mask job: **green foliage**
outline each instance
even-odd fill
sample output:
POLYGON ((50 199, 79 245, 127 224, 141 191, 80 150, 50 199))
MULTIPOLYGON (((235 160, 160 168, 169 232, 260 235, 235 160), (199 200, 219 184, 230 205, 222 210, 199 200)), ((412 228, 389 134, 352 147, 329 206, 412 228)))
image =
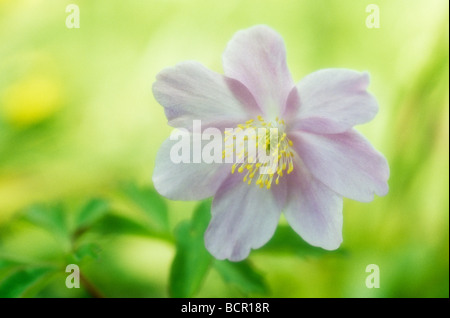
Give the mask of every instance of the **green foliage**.
MULTIPOLYGON (((195 210, 191 219, 183 221, 177 225, 173 236, 168 228, 168 211, 164 200, 152 189, 130 185, 122 188, 127 204, 141 214, 137 218, 122 214, 120 210, 114 209, 112 203, 104 199, 96 198, 89 200, 78 210, 74 211, 72 226, 69 217, 70 213, 63 204, 47 205, 35 205, 25 211, 22 217, 18 219, 28 222, 42 229, 55 237, 60 244, 69 244, 67 251, 62 257, 52 260, 46 265, 38 265, 32 261, 19 262, 5 259, 0 259, 0 296, 9 297, 30 297, 46 287, 46 278, 58 273, 68 264, 77 264, 83 267, 93 262, 100 262, 103 249, 102 245, 107 237, 114 238, 121 236, 140 236, 162 240, 174 245, 176 252, 170 269, 169 286, 169 296, 174 297, 192 297, 196 295, 212 268, 216 270, 227 284, 236 288, 243 295, 263 294, 269 290, 263 277, 248 260, 238 263, 214 260, 205 247, 204 234, 211 218, 210 212, 211 200, 201 202, 195 210)), ((93 297, 105 294, 95 289, 94 285, 85 276, 82 284, 93 297)))
POLYGON ((30 289, 41 281, 45 279, 47 275, 55 271, 53 268, 41 267, 28 267, 30 268, 19 269, 15 271, 9 276, 2 280, 0 286, 0 298, 11 298, 22 297, 30 289))
POLYGON ((192 221, 186 221, 181 223, 178 227, 175 234, 176 240, 176 254, 171 268, 169 285, 170 295, 173 297, 192 297, 198 290, 208 271, 212 258, 204 246, 204 241, 203 236, 208 224, 210 217, 210 202, 206 201, 199 205, 194 214, 192 221))
POLYGON ((21 264, 20 263, 13 261, 5 259, 0 259, 0 282, 7 276, 9 276, 11 272, 12 271, 17 267, 21 264))
POLYGON ((246 296, 254 294, 265 294, 269 291, 265 280, 263 276, 255 270, 250 261, 243 261, 236 263, 228 261, 224 261, 214 260, 214 267, 219 273, 221 275, 225 282, 234 285, 246 296))
POLYGON ((109 209, 109 205, 107 201, 100 199, 92 199, 82 208, 77 217, 76 224, 76 229, 81 229, 86 228, 91 226, 100 219, 107 214, 109 209))
POLYGON ((87 243, 78 247, 74 253, 75 258, 79 261, 88 256, 94 259, 98 259, 99 255, 101 252, 101 248, 98 244, 94 243, 87 243))
POLYGON ((45 205, 34 205, 28 209, 25 213, 25 218, 34 224, 40 226, 56 236, 58 240, 59 239, 65 240, 68 239, 69 228, 68 227, 66 215, 61 205, 55 205, 51 206, 45 205))
POLYGON ((166 202, 153 189, 149 188, 138 188, 135 184, 130 184, 124 187, 124 192, 132 202, 138 206, 148 217, 149 223, 151 227, 158 231, 162 232, 166 232, 169 230, 169 226, 167 208, 166 202))
POLYGON ((275 233, 271 240, 263 247, 260 250, 260 252, 268 252, 277 254, 294 255, 301 257, 314 256, 320 256, 330 254, 338 254, 343 255, 346 253, 342 248, 338 250, 334 251, 328 251, 321 248, 312 246, 303 240, 290 226, 286 225, 279 225, 277 228, 275 233))
MULTIPOLYGON (((49 260, 42 260, 49 264, 43 265, 38 265, 36 261, 29 260, 20 262, 7 259, 0 259, 0 297, 30 297, 46 286, 48 277, 62 270, 69 263, 75 263, 79 264, 84 263, 86 259, 98 259, 101 249, 98 244, 91 242, 85 242, 83 238, 83 234, 89 234, 90 229, 99 221, 107 215, 109 208, 107 201, 100 199, 92 199, 83 206, 83 208, 75 213, 75 220, 73 228, 69 224, 69 214, 62 204, 48 205, 34 205, 25 211, 25 213, 17 220, 28 222, 40 228, 53 236, 66 252, 62 257, 49 260)), ((21 255, 13 255, 13 257, 21 258, 21 255)), ((0 247, 0 255, 2 255, 2 250, 0 247)))
POLYGON ((212 266, 217 271, 226 283, 235 286, 243 295, 262 294, 268 291, 264 278, 253 266, 249 261, 235 262, 223 261, 215 260, 206 249, 204 243, 204 234, 211 218, 210 213, 211 201, 209 200, 201 203, 196 209, 191 221, 184 221, 176 228, 176 254, 171 268, 169 285, 170 295, 173 297, 194 297, 212 266))
POLYGON ((150 236, 157 235, 154 230, 149 228, 145 225, 135 220, 125 216, 111 213, 105 216, 102 220, 102 222, 99 222, 93 226, 91 230, 101 236, 112 236, 120 234, 124 235, 131 235, 150 236))

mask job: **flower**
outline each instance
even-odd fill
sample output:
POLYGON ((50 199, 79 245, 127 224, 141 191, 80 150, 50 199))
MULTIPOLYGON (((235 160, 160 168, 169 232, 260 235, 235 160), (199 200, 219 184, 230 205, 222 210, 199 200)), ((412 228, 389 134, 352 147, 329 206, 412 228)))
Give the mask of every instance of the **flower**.
POLYGON ((250 128, 277 127, 279 134, 278 143, 257 138, 256 143, 274 151, 279 161, 276 169, 264 174, 258 168, 265 165, 245 152, 240 154, 244 161, 240 163, 173 163, 169 154, 176 141, 168 139, 163 143, 157 155, 153 178, 154 187, 162 195, 175 200, 200 200, 213 196, 212 218, 205 234, 205 246, 216 258, 237 261, 245 259, 252 249, 260 248, 273 236, 282 212, 293 229, 309 244, 329 250, 337 249, 342 241, 343 197, 364 202, 372 201, 375 194, 382 196, 388 193, 389 166, 386 160, 353 126, 371 121, 379 110, 376 100, 366 89, 369 83, 369 74, 346 69, 325 69, 314 72, 295 84, 287 67, 285 46, 282 37, 269 27, 261 25, 237 32, 228 44, 223 55, 224 75, 218 74, 193 61, 184 62, 160 72, 153 86, 153 93, 157 101, 163 106, 170 126, 184 130, 184 134, 193 135, 193 120, 201 120, 203 127, 215 127, 224 132, 226 128, 238 127, 242 130, 250 128))

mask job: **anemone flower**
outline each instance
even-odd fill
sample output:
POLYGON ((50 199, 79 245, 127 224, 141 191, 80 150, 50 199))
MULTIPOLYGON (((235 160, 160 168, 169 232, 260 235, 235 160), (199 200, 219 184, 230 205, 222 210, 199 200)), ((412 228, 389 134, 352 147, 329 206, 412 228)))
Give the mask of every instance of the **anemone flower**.
MULTIPOLYGON (((270 150, 278 161, 276 167, 263 173, 260 169, 268 164, 244 152, 240 152, 240 162, 174 162, 172 157, 176 140, 168 139, 163 143, 157 155, 153 176, 154 186, 161 195, 174 200, 201 200, 213 196, 211 211, 212 217, 204 236, 206 249, 218 259, 244 260, 252 249, 260 248, 274 235, 282 211, 289 225, 309 244, 329 250, 337 249, 342 242, 343 208, 343 197, 363 202, 372 201, 375 195, 382 196, 388 193, 389 168, 385 157, 352 127, 372 120, 379 109, 374 97, 366 90, 369 83, 369 73, 343 69, 323 69, 310 74, 295 84, 287 67, 285 46, 281 35, 266 26, 256 26, 236 32, 223 53, 224 76, 192 61, 183 62, 159 72, 153 87, 153 95, 164 108, 168 123, 183 135, 194 137, 194 121, 200 120, 203 128, 216 128, 226 137, 227 128, 247 129, 276 128, 279 134, 276 140, 256 136, 256 144, 270 150)), ((223 149, 223 157, 228 156, 227 151, 223 149)))

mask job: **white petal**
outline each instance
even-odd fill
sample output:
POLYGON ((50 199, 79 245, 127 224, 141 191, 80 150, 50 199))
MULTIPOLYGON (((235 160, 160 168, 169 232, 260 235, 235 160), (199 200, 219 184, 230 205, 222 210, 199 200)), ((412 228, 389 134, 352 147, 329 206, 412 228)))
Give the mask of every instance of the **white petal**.
POLYGON ((293 142, 293 146, 296 151, 310 172, 318 179, 334 191, 341 195, 358 201, 367 202, 373 200, 374 194, 381 196, 386 195, 388 191, 389 166, 384 156, 372 147, 372 145, 360 134, 353 129, 344 133, 338 134, 317 135, 304 132, 290 134, 289 137, 293 142))
POLYGON ((238 31, 229 42, 223 56, 223 63, 224 71, 226 75, 239 81, 245 85, 250 91, 265 114, 272 117, 278 116, 283 112, 289 92, 295 86, 286 63, 286 51, 283 39, 277 32, 266 26, 258 25, 245 30, 238 31))
POLYGON ((285 215, 288 222, 291 226, 305 241, 314 246, 321 247, 328 250, 333 250, 338 248, 342 241, 342 232, 343 218, 342 214, 343 202, 342 197, 337 194, 312 176, 300 160, 296 161, 294 170, 288 177, 289 190, 285 210, 285 215))
MULTIPOLYGON (((173 200, 201 200, 213 196, 221 184, 230 173, 231 169, 229 164, 215 163, 206 164, 202 159, 200 163, 193 163, 191 159, 191 163, 174 163, 170 153, 173 146, 179 141, 168 138, 164 142, 160 148, 156 157, 156 161, 152 179, 156 190, 162 195, 173 200)), ((192 143, 190 143, 190 150, 193 151, 192 143)))
MULTIPOLYGON (((368 73, 362 73, 355 71, 344 69, 324 69, 310 74, 300 81, 295 89, 298 94, 298 103, 289 103, 287 108, 297 108, 298 114, 290 125, 291 129, 298 130, 298 129, 315 133, 341 133, 351 128, 355 125, 365 123, 373 119, 378 111, 378 104, 374 97, 366 90, 369 83, 369 77, 368 73)), ((290 113, 294 113, 293 109, 290 109, 290 113)))
POLYGON ((273 235, 277 226, 281 210, 284 204, 286 195, 286 183, 281 181, 279 185, 273 185, 271 190, 264 188, 260 188, 254 184, 249 185, 242 181, 242 175, 238 174, 230 177, 224 182, 217 192, 212 205, 212 219, 205 234, 205 244, 207 249, 218 259, 228 259, 232 261, 239 261, 244 259, 248 256, 251 249, 255 249, 264 245, 273 235))
POLYGON ((153 86, 153 93, 157 101, 165 108, 165 112, 171 126, 192 130, 192 120, 202 120, 202 127, 229 128, 233 128, 260 113, 259 109, 253 97, 245 86, 237 81, 214 72, 197 62, 189 61, 163 70, 157 75, 157 79, 153 86))

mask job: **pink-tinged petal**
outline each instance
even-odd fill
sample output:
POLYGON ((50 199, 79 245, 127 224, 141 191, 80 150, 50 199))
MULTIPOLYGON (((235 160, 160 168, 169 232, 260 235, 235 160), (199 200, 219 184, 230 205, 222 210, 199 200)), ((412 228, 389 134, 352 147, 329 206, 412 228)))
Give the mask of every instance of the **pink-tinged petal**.
POLYGON ((295 93, 296 89, 298 96, 298 103, 292 102, 287 104, 287 111, 291 114, 297 110, 298 114, 290 124, 290 130, 302 130, 315 133, 329 134, 330 133, 340 133, 348 130, 355 125, 364 123, 373 119, 378 111, 378 105, 376 99, 366 90, 369 83, 369 74, 345 69, 325 69, 310 74, 303 79, 299 83, 291 94, 295 93))
MULTIPOLYGON (((155 167, 152 178, 154 186, 158 193, 172 200, 201 200, 213 196, 221 184, 230 173, 231 168, 229 164, 217 163, 205 163, 202 159, 200 163, 194 163, 191 155, 190 163, 178 162, 180 163, 174 163, 171 157, 171 148, 180 140, 172 140, 169 138, 164 141, 159 150, 156 157, 155 167)), ((190 151, 194 150, 191 142, 190 147, 190 151)))
POLYGON ((238 31, 229 42, 223 55, 224 74, 239 81, 247 87, 253 95, 266 116, 273 117, 277 116, 283 113, 288 95, 294 84, 286 62, 286 52, 284 42, 281 36, 277 32, 266 26, 260 25, 244 30, 238 31))
POLYGON ((288 177, 288 195, 285 210, 285 215, 288 222, 291 226, 305 241, 314 246, 321 247, 328 250, 333 250, 338 248, 342 241, 342 232, 343 218, 342 214, 343 202, 342 197, 337 194, 329 188, 312 176, 300 160, 296 160, 294 171, 288 177))
POLYGON ((287 189, 285 182, 273 186, 271 190, 264 188, 260 188, 254 184, 250 185, 242 181, 242 175, 236 174, 231 176, 222 184, 214 198, 212 206, 212 219, 205 234, 205 244, 208 251, 218 259, 228 259, 232 261, 239 261, 245 259, 249 254, 251 249, 256 249, 264 245, 273 235, 277 226, 280 214, 285 201, 287 189))
POLYGON ((293 142, 293 146, 297 153, 303 161, 305 165, 312 174, 314 176, 337 193, 345 197, 359 201, 366 202, 373 200, 373 195, 376 194, 382 196, 386 195, 388 191, 389 166, 385 158, 381 153, 374 149, 370 143, 360 134, 354 130, 350 130, 344 133, 324 135, 312 134, 304 132, 291 133, 289 137, 293 142))
POLYGON ((153 85, 153 93, 156 100, 163 106, 170 126, 192 130, 192 120, 202 120, 202 128, 213 127, 221 129, 236 126, 257 115, 260 111, 253 97, 246 87, 237 81, 211 71, 198 62, 188 61, 163 70, 157 75, 156 81, 153 85))

